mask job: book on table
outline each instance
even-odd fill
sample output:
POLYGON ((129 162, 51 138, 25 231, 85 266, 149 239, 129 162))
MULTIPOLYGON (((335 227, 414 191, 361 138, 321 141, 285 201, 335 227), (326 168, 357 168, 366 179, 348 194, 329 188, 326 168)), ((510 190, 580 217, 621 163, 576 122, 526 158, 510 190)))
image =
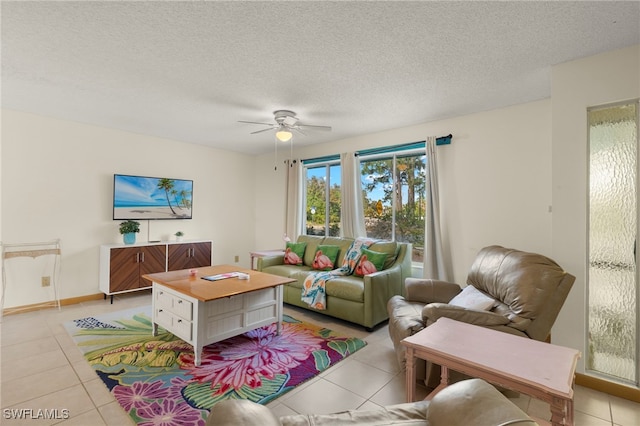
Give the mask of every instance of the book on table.
POLYGON ((226 273, 222 273, 208 276, 204 276, 200 278, 210 281, 215 281, 227 279, 232 278, 236 278, 238 277, 243 273, 239 272, 230 272, 226 273))

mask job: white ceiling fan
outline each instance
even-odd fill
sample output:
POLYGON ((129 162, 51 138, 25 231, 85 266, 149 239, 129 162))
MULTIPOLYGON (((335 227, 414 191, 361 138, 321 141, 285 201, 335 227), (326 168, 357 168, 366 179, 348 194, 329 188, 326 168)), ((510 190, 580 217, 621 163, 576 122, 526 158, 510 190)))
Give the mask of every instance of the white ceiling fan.
POLYGON ((255 134, 265 132, 265 131, 276 130, 275 134, 277 139, 283 142, 291 140, 294 130, 304 135, 305 134, 301 129, 307 129, 327 131, 331 130, 331 126, 324 126, 304 124, 299 122, 295 112, 288 110, 277 110, 273 112, 275 123, 268 123, 248 121, 243 121, 241 120, 238 122, 243 123, 263 125, 269 127, 250 133, 255 134))

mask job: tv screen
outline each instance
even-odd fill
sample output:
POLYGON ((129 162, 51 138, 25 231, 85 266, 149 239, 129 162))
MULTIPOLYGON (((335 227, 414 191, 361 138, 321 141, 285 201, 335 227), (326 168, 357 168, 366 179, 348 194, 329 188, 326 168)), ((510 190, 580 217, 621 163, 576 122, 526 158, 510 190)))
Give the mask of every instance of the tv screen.
POLYGON ((193 181, 177 179, 136 176, 115 174, 113 190, 113 220, 125 220, 188 219, 192 219, 193 189, 193 181))

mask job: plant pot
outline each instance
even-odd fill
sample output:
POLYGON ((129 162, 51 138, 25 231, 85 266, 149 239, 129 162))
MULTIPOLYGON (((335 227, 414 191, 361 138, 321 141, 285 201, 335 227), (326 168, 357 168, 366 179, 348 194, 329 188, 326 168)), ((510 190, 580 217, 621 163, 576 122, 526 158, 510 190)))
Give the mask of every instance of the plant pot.
POLYGON ((136 233, 125 233, 127 234, 123 234, 123 240, 125 244, 134 244, 136 241, 136 233))
POLYGON ((183 240, 183 236, 176 236, 176 241, 180 242, 181 241, 183 240))

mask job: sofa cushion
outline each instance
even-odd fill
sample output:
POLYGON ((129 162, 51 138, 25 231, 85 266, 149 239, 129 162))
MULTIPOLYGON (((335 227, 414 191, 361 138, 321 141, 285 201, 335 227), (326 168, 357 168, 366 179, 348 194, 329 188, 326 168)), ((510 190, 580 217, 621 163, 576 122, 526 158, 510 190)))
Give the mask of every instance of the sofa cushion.
MULTIPOLYGON (((301 266, 283 265, 273 265, 265 268, 261 271, 266 273, 294 279, 299 279, 300 273, 305 275, 312 271, 310 267, 302 265, 301 266)), ((297 283, 290 283, 289 285, 294 285, 297 283)), ((304 278, 301 280, 304 281, 304 278)))
MULTIPOLYGON (((364 302, 364 283, 362 278, 351 276, 338 276, 327 281, 325 290, 328 297, 336 297, 357 302, 364 302)), ((307 276, 319 272, 304 266, 303 266, 292 271, 292 266, 282 266, 289 273, 287 276, 297 281, 286 284, 286 286, 302 290, 304 281, 307 276)), ((278 273, 273 269, 278 267, 271 267, 263 271, 269 273, 278 273)))
POLYGON ((292 278, 296 280, 296 282, 285 284, 287 285, 302 289, 302 286, 307 276, 318 272, 307 266, 302 267, 297 269, 289 273, 289 278, 292 278))
POLYGON ((380 241, 373 244, 369 248, 370 250, 388 254, 384 264, 383 269, 387 269, 392 266, 395 262, 399 251, 399 247, 396 241, 380 241))
POLYGON ((352 276, 340 276, 332 279, 326 282, 326 288, 325 288, 327 296, 332 297, 359 302, 364 302, 364 283, 363 278, 360 278, 352 276))
POLYGON ((305 235, 301 235, 297 238, 297 242, 304 242, 307 246, 305 251, 305 255, 303 259, 303 265, 311 267, 315 254, 318 245, 321 244, 324 239, 324 236, 305 235))
POLYGON ((387 255, 387 253, 376 252, 365 248, 361 249, 362 254, 354 270, 354 275, 358 277, 362 277, 379 271, 383 269, 387 255))
POLYGON ((354 239, 349 238, 331 237, 325 237, 322 243, 324 245, 335 245, 340 247, 339 253, 335 263, 335 268, 342 266, 345 255, 352 243, 353 243, 354 239))
POLYGON ((327 271, 333 270, 340 250, 340 247, 336 245, 319 245, 316 251, 312 267, 314 270, 327 271))
POLYGON ((284 257, 284 263, 290 265, 302 265, 306 247, 307 244, 303 242, 291 243, 293 242, 287 242, 284 257))

